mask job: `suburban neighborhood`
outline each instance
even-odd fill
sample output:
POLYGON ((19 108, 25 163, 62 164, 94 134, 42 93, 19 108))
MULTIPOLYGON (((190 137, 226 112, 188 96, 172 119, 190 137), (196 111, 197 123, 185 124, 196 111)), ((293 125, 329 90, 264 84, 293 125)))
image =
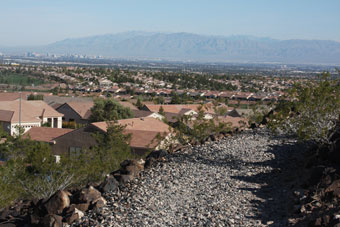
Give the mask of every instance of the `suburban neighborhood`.
MULTIPOLYGON (((51 147, 54 155, 78 153, 95 145, 95 139, 90 135, 96 132, 106 132, 108 122, 90 122, 91 110, 94 105, 94 101, 85 100, 77 101, 70 99, 64 103, 52 102, 49 103, 42 100, 27 100, 25 95, 18 93, 0 93, 1 98, 0 105, 0 120, 3 130, 14 136, 18 136, 20 127, 25 131, 21 132, 28 138, 38 141, 48 143, 51 147)), ((230 123, 235 127, 239 127, 238 121, 248 121, 237 114, 235 117, 232 113, 238 113, 234 109, 222 103, 214 110, 212 102, 204 105, 198 104, 145 104, 139 110, 134 104, 117 100, 117 104, 132 110, 132 117, 111 122, 123 126, 125 134, 131 134, 131 139, 129 143, 133 151, 139 154, 145 153, 150 150, 160 149, 164 145, 166 140, 170 140, 172 128, 181 116, 191 116, 193 121, 200 110, 201 105, 205 120, 215 119, 221 122, 230 123), (222 115, 215 111, 222 108, 226 111, 222 115), (165 138, 156 142, 157 136, 161 135, 165 138)))

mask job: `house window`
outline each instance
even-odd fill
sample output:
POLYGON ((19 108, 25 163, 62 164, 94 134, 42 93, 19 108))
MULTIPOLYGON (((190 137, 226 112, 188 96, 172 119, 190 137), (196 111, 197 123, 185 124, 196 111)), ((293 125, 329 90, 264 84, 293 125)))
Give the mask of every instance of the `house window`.
POLYGON ((70 156, 79 156, 82 149, 80 148, 82 147, 69 147, 69 152, 70 156))
POLYGON ((53 128, 58 128, 58 118, 53 118, 53 128))

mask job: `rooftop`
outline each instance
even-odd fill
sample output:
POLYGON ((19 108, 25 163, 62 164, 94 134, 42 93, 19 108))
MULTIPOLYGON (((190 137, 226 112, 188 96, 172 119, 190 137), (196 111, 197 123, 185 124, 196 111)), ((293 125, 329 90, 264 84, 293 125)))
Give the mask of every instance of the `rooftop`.
POLYGON ((74 130, 72 129, 59 128, 41 127, 34 127, 30 129, 24 134, 24 137, 28 138, 28 137, 32 139, 33 140, 44 142, 50 142, 54 140, 56 138, 72 131, 74 130))
MULTIPOLYGON (((21 122, 25 123, 25 122, 29 123, 34 122, 40 122, 42 117, 62 117, 63 115, 55 110, 44 102, 39 100, 35 101, 31 101, 21 100, 21 122)), ((19 122, 19 110, 20 100, 16 100, 12 101, 0 101, 0 121, 3 121, 15 123, 19 122)))
POLYGON ((68 105, 83 119, 88 119, 91 115, 91 108, 93 107, 94 103, 92 102, 68 102, 63 105, 68 105))
MULTIPOLYGON (((167 135, 170 133, 169 126, 163 122, 157 119, 150 117, 144 118, 135 118, 119 120, 117 123, 125 127, 123 134, 131 134, 130 147, 146 148, 151 148, 157 146, 158 142, 155 139, 157 135, 167 135)), ((105 132, 106 132, 107 128, 107 122, 97 122, 91 124, 105 132)))

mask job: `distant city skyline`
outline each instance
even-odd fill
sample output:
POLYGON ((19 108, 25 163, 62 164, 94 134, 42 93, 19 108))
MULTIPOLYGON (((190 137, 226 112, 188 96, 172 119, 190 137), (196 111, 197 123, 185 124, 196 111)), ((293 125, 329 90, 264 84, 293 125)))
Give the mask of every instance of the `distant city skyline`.
POLYGON ((207 35, 219 35, 223 36, 238 35, 248 35, 260 37, 268 37, 276 39, 315 39, 340 41, 340 0, 321 1, 317 0, 286 0, 282 1, 264 0, 215 0, 211 1, 201 0, 168 1, 150 0, 117 0, 113 1, 105 0, 98 1, 82 0, 1 0, 0 15, 0 47, 13 46, 20 46, 43 45, 69 38, 75 38, 106 34, 111 34, 129 31, 172 32, 183 32, 207 35))

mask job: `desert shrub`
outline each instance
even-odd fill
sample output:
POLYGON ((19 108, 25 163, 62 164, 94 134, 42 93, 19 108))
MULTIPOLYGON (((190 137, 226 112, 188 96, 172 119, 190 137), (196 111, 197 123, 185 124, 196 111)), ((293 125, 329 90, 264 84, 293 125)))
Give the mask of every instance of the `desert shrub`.
POLYGON ((270 112, 272 108, 272 105, 269 105, 266 107, 260 103, 257 104, 251 107, 251 114, 249 114, 248 119, 248 124, 250 125, 254 124, 258 126, 259 125, 263 123, 266 123, 266 118, 270 112))
POLYGON ((13 201, 20 197, 20 196, 22 192, 22 188, 21 187, 16 180, 17 171, 16 173, 17 167, 13 165, 17 163, 9 162, 5 165, 0 166, 0 195, 1 193, 0 200, 0 208, 10 205, 13 201))
POLYGON ((333 139, 334 135, 339 132, 340 96, 340 85, 338 80, 331 79, 329 73, 323 73, 317 80, 302 84, 303 83, 296 83, 292 89, 290 89, 287 95, 278 105, 270 121, 270 128, 295 136, 301 140, 307 140, 319 145, 327 145, 332 150, 334 149, 334 145, 338 141, 333 139))
POLYGON ((29 96, 28 94, 27 100, 43 100, 44 99, 44 95, 43 94, 39 94, 33 95, 35 94, 30 94, 29 96))
POLYGON ((53 154, 49 145, 45 143, 34 141, 24 137, 8 137, 5 143, 0 144, 0 156, 8 161, 0 167, 0 207, 5 206, 18 199, 48 198, 57 191, 69 188, 75 186, 84 186, 89 182, 103 179, 105 175, 119 168, 119 165, 123 160, 133 158, 128 143, 130 136, 122 133, 124 128, 118 125, 110 124, 107 130, 107 133, 103 133, 94 135, 98 144, 90 149, 83 151, 81 154, 72 156, 68 155, 61 156, 57 159, 53 154))
POLYGON ((109 173, 119 168, 121 162, 125 160, 134 158, 134 156, 132 155, 130 147, 128 143, 130 139, 130 135, 123 134, 124 127, 119 125, 108 122, 108 127, 106 133, 99 133, 93 134, 98 144, 85 153, 83 155, 86 160, 91 163, 87 169, 88 181, 94 181, 99 180, 109 173))
POLYGON ((1 145, 1 150, 2 156, 6 157, 7 162, 2 167, 2 171, 0 171, 0 178, 6 179, 9 183, 7 187, 3 187, 0 189, 2 194, 12 198, 13 199, 16 197, 31 199, 32 198, 40 198, 49 197, 58 190, 61 190, 66 188, 76 181, 76 174, 78 159, 71 160, 62 157, 59 162, 56 162, 56 157, 52 154, 49 144, 38 142, 23 138, 10 138, 5 143, 1 145), (8 188, 16 192, 17 193, 9 193, 8 188))
POLYGON ((176 138, 180 143, 185 144, 189 142, 193 142, 195 141, 202 142, 206 140, 209 136, 228 132, 232 130, 231 124, 219 120, 217 115, 211 119, 207 119, 204 109, 205 108, 202 104, 198 110, 197 115, 184 115, 177 118, 178 122, 174 134, 176 138))

